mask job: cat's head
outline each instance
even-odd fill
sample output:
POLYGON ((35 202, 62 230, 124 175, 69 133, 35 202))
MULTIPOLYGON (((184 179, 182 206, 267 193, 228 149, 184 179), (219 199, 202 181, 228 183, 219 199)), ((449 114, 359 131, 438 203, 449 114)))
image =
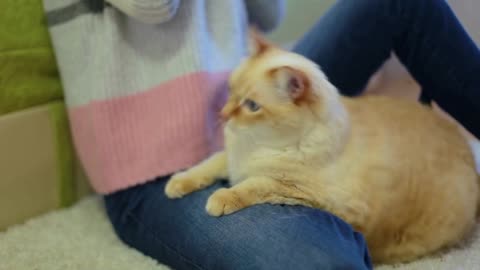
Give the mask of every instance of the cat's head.
POLYGON ((320 123, 329 119, 330 115, 340 104, 338 92, 315 63, 297 54, 283 50, 269 43, 255 31, 250 30, 251 44, 250 56, 243 61, 232 73, 229 80, 230 93, 228 101, 222 110, 221 116, 228 121, 227 125, 237 128, 261 128, 289 130, 301 129, 313 121, 320 123))

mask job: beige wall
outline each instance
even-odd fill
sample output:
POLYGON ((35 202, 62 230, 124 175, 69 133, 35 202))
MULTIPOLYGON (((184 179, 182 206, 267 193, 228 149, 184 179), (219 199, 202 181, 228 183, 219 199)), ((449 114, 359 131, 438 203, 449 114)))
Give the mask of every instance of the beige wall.
POLYGON ((447 0, 456 14, 460 19, 462 23, 473 39, 476 41, 477 45, 480 45, 480 0, 447 0))

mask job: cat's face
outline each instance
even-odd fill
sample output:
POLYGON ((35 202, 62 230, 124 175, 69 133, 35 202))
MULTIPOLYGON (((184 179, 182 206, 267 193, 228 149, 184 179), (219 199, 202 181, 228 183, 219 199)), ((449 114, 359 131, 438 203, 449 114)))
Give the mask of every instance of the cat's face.
POLYGON ((252 43, 253 51, 250 56, 239 65, 232 73, 229 80, 230 92, 229 98, 221 113, 222 117, 228 121, 228 125, 237 128, 254 128, 291 130, 300 128, 313 117, 321 118, 322 108, 329 97, 337 95, 335 88, 328 82, 324 75, 314 63, 299 55, 279 49, 269 44, 256 33, 252 33, 252 43))

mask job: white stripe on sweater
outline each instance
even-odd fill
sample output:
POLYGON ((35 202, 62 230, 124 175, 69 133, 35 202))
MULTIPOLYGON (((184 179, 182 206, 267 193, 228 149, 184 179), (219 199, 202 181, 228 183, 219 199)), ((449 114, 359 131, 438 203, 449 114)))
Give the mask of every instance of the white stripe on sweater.
POLYGON ((215 1, 216 5, 206 5, 203 0, 181 2, 177 15, 169 22, 159 25, 147 25, 125 16, 116 9, 108 8, 98 14, 87 14, 51 28, 56 54, 61 56, 58 60, 64 85, 68 92, 66 99, 69 106, 78 106, 96 100, 101 100, 133 94, 172 79, 198 71, 208 71, 213 72, 229 70, 237 64, 246 51, 245 28, 247 24, 242 2, 233 0, 215 1), (219 9, 215 12, 208 10, 210 8, 219 9))

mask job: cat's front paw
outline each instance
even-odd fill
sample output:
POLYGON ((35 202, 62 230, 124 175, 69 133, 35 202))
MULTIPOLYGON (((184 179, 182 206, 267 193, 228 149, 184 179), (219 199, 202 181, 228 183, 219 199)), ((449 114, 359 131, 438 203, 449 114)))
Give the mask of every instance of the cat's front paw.
POLYGON ((235 192, 229 189, 225 188, 221 188, 214 192, 209 198, 206 205, 206 210, 210 216, 217 216, 227 215, 246 207, 245 203, 241 200, 235 192))
POLYGON ((168 198, 173 199, 177 198, 181 198, 186 195, 200 189, 204 187, 204 185, 202 185, 203 179, 199 178, 196 176, 191 174, 187 172, 178 173, 172 176, 168 182, 165 187, 165 193, 168 198))

